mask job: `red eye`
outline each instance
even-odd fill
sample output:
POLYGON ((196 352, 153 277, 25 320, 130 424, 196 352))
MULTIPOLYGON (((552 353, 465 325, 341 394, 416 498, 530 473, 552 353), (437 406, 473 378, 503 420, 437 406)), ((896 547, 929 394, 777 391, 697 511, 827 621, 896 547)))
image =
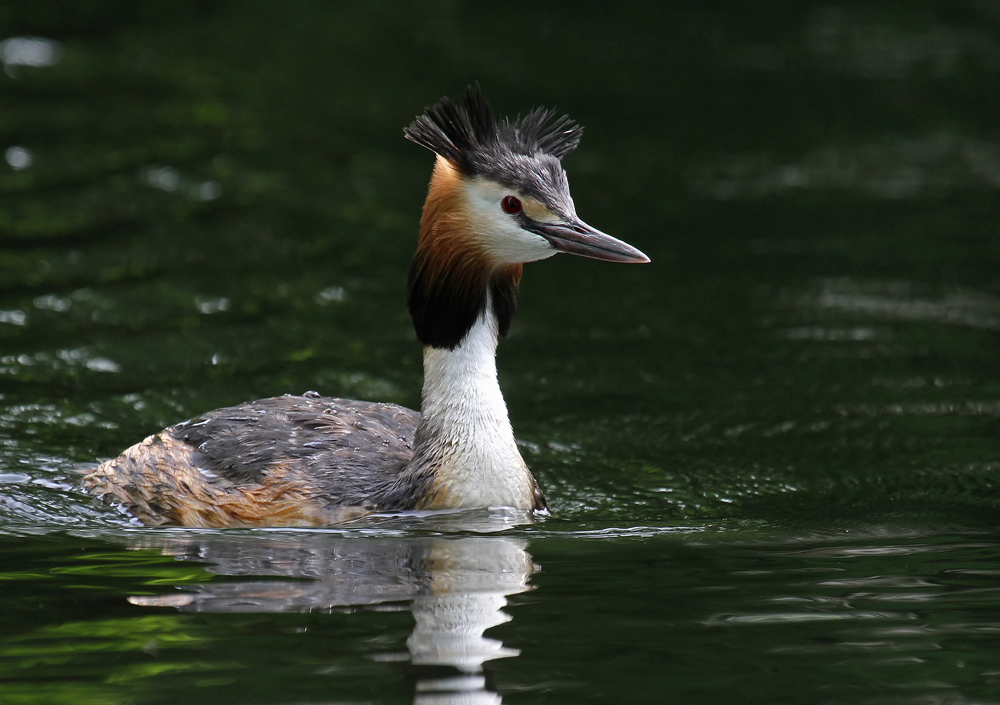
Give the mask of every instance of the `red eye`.
POLYGON ((508 214, 515 214, 521 212, 522 208, 521 200, 511 195, 507 195, 502 200, 500 205, 503 211, 508 214))

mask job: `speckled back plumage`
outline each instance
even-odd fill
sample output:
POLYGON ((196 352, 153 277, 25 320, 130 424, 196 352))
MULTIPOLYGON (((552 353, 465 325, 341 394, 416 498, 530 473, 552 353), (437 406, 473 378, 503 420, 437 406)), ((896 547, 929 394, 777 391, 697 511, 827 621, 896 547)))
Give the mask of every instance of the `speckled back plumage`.
MULTIPOLYGON (((395 482, 413 455, 414 438, 420 415, 415 411, 391 404, 322 397, 316 393, 263 399, 217 410, 176 425, 129 448, 119 457, 104 463, 84 479, 85 489, 124 506, 146 523, 214 526, 326 524, 345 519, 345 508, 354 508, 353 515, 374 509, 403 509, 419 500, 419 496, 404 496, 395 482)), ((419 484, 409 487, 413 494, 422 490, 419 484)))
POLYGON ((362 485, 366 497, 372 490, 372 458, 380 466, 374 475, 393 477, 406 465, 413 453, 413 439, 420 416, 418 412, 392 404, 323 397, 313 392, 302 396, 289 395, 253 401, 214 411, 170 427, 166 433, 197 448, 207 470, 231 482, 259 482, 275 463, 295 463, 308 469, 319 485, 326 485, 328 493, 345 493, 345 497, 330 496, 332 500, 345 500, 353 493, 351 485, 362 485))

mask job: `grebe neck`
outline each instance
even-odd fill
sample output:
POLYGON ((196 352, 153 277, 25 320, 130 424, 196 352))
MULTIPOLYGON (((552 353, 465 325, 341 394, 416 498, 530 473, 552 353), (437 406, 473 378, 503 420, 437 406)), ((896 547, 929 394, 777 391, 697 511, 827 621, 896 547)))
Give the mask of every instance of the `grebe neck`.
POLYGON ((466 507, 507 506, 529 510, 535 508, 535 483, 518 451, 497 376, 496 352, 499 336, 499 325, 488 293, 485 307, 468 332, 453 349, 425 346, 423 356, 424 379, 420 422, 416 434, 414 457, 406 472, 417 472, 430 480, 420 508, 430 509, 466 507))

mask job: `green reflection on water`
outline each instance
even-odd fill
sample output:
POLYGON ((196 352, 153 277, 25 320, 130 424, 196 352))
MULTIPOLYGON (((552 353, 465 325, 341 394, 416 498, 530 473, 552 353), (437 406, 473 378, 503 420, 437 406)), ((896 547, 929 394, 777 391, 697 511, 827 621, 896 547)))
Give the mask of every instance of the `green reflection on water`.
MULTIPOLYGON (((503 609, 514 619, 486 632, 518 655, 484 664, 488 688, 510 696, 572 701, 584 696, 642 702, 668 687, 674 695, 707 702, 735 698, 750 702, 772 702, 794 692, 794 700, 853 698, 859 693, 902 701, 915 689, 932 696, 987 698, 995 685, 997 538, 995 534, 965 535, 886 527, 828 535, 753 530, 623 533, 549 530, 530 541, 531 591, 515 587, 503 609)), ((103 603, 97 594, 68 585, 60 590, 60 605, 44 614, 53 624, 27 627, 15 616, 0 643, 2 677, 35 683, 37 692, 48 692, 47 679, 78 679, 82 694, 114 698, 126 692, 144 702, 166 702, 176 697, 283 702, 289 698, 358 697, 405 701, 410 677, 420 683, 449 673, 406 663, 405 650, 427 619, 428 598, 440 599, 437 628, 468 633, 481 618, 482 598, 496 579, 511 587, 509 569, 493 568, 481 557, 490 545, 518 544, 517 536, 381 536, 361 530, 352 536, 311 532, 139 534, 125 542, 160 543, 165 555, 197 560, 216 575, 200 587, 162 591, 163 606, 129 607, 120 601, 103 609, 130 610, 124 616, 55 622, 72 609, 90 611, 103 603), (404 602, 398 589, 412 579, 433 587, 404 602), (473 552, 447 553, 464 541, 482 544, 473 552), (347 580, 369 584, 370 594, 351 589, 347 580), (383 559, 398 555, 412 558, 396 565, 383 559), (197 602, 177 601, 186 594, 197 602)), ((140 575, 109 575, 102 580, 108 593, 150 583, 140 575)), ((138 562, 153 579, 159 574, 152 562, 138 562)), ((29 539, 26 552, 47 546, 29 539)))

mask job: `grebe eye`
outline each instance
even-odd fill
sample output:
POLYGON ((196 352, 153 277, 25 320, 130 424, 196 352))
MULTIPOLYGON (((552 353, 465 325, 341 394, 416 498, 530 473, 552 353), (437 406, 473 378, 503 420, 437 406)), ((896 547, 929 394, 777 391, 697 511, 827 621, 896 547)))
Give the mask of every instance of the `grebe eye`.
POLYGON ((503 211, 508 214, 515 214, 521 212, 522 208, 521 200, 511 195, 507 195, 502 200, 500 205, 503 211))

